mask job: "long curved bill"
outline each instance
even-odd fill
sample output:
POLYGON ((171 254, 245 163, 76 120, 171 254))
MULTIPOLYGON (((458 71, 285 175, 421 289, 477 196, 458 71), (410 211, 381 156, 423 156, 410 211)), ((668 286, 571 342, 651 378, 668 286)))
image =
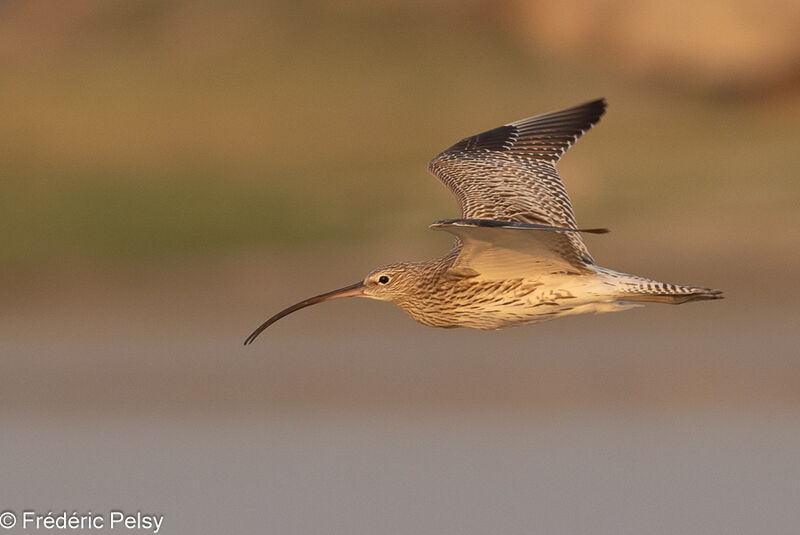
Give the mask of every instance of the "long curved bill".
POLYGON ((245 340, 244 345, 251 344, 259 334, 271 325, 280 319, 296 311, 311 305, 343 297, 358 296, 363 295, 364 283, 363 281, 304 300, 281 311, 270 318, 261 325, 251 334, 245 340))

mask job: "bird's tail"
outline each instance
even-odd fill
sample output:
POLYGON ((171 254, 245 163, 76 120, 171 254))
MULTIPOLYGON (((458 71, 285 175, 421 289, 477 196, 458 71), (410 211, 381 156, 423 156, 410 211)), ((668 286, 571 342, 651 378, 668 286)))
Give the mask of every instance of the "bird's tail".
POLYGON ((703 287, 677 285, 652 280, 636 276, 609 271, 605 273, 614 277, 615 297, 624 302, 651 302, 673 304, 680 304, 692 301, 723 299, 722 290, 703 287))
POLYGON ((620 300, 630 302, 652 302, 672 304, 680 304, 693 301, 724 299, 721 290, 699 287, 678 286, 664 283, 659 283, 659 289, 646 289, 639 291, 624 292, 619 296, 620 300))
POLYGON ((712 300, 725 298, 720 290, 702 287, 684 286, 652 281, 643 281, 623 288, 619 295, 619 300, 631 302, 652 302, 672 304, 680 304, 692 301, 712 300))

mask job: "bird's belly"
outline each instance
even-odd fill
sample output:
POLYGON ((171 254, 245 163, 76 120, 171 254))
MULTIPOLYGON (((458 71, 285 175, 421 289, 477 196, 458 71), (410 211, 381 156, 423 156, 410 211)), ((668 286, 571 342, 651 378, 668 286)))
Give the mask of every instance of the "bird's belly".
POLYGON ((450 296, 443 296, 427 306, 406 310, 414 319, 428 326, 448 328, 459 327, 488 330, 538 323, 568 315, 611 312, 630 308, 631 305, 621 304, 609 296, 593 291, 592 286, 568 276, 554 280, 555 285, 536 281, 522 281, 518 284, 500 288, 493 292, 476 292, 467 298, 457 292, 450 296))

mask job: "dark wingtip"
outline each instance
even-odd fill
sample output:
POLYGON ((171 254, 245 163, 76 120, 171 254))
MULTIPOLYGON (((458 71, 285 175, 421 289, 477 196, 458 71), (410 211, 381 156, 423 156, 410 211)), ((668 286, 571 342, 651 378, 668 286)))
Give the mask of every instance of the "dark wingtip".
POLYGON ((604 110, 607 108, 607 101, 605 97, 600 97, 598 98, 588 102, 587 105, 599 110, 601 109, 604 110))
POLYGON ((579 109, 582 108, 588 112, 589 127, 597 123, 604 114, 607 107, 607 102, 605 98, 602 97, 597 99, 589 101, 575 107, 579 109))
POLYGON ((589 102, 589 104, 595 107, 605 109, 607 106, 607 99, 604 97, 600 97, 596 99, 589 102))

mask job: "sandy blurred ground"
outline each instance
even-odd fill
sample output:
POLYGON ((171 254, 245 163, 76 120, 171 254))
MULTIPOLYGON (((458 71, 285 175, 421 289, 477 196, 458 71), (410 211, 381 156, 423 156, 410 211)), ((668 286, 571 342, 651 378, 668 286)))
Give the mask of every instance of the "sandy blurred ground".
POLYGON ((542 3, 417 3, 241 2, 147 2, 112 6, 89 1, 53 8, 32 1, 0 5, 0 100, 4 105, 0 167, 0 510, 140 510, 165 514, 165 533, 684 533, 790 533, 800 522, 796 506, 800 499, 800 324, 797 313, 800 233, 800 108, 795 77, 796 40, 784 38, 797 9, 784 5, 781 16, 751 17, 745 0, 701 12, 676 34, 666 28, 656 3, 639 3, 609 25, 591 25, 623 9, 610 0, 566 22, 576 3, 556 12, 542 3), (599 264, 671 282, 721 287, 725 301, 645 308, 494 332, 429 329, 385 303, 343 299, 285 317, 246 349, 241 342, 264 318, 300 299, 355 282, 377 265, 442 254, 449 239, 424 227, 435 219, 457 215, 450 195, 423 170, 429 157, 462 136, 512 119, 603 95, 610 99, 609 115, 559 165, 582 225, 611 227, 612 234, 588 238, 599 264))

